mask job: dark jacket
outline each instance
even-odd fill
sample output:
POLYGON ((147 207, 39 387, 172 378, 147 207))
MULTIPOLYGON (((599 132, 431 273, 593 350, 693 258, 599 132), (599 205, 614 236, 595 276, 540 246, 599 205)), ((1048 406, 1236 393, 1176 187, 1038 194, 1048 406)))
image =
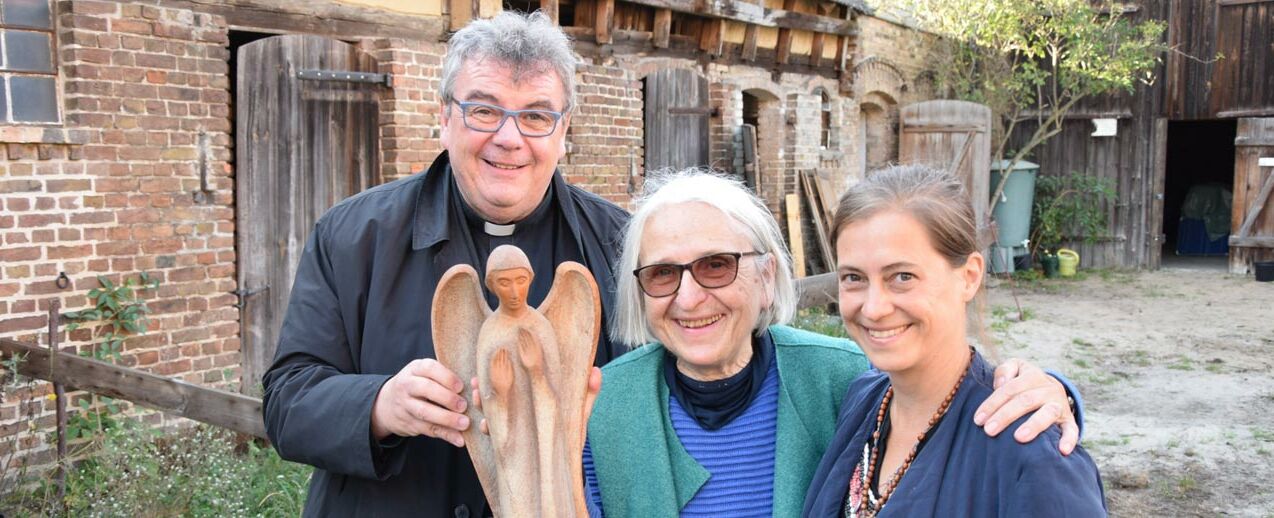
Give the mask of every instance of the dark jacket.
MULTIPOLYGON (((1027 444, 1017 444, 1012 435, 1029 416, 1021 418, 995 437, 989 437, 972 420, 976 408, 992 393, 993 369, 977 354, 947 412, 898 484, 878 516, 885 517, 1105 517, 1104 494, 1097 468, 1082 446, 1064 457, 1057 449, 1061 431, 1054 425, 1027 444)), ((841 517, 851 474, 863 456, 864 445, 874 430, 878 410, 890 379, 880 371, 871 371, 852 382, 838 420, 836 435, 816 470, 807 495, 803 515, 807 517, 841 517)))
MULTIPOLYGON (((425 173, 370 189, 337 204, 320 218, 306 246, 298 268, 274 363, 264 377, 264 416, 268 434, 283 458, 316 466, 305 510, 305 516, 478 516, 490 513, 467 451, 429 437, 395 438, 376 445, 370 435, 370 413, 381 386, 411 360, 435 357, 431 328, 431 302, 438 280, 449 267, 461 263, 473 264, 473 253, 456 233, 469 231, 450 201, 454 187, 446 152, 425 173)), ((614 298, 614 267, 628 213, 597 196, 568 184, 555 172, 552 190, 589 270, 595 275, 603 300, 603 330, 611 318, 614 298)), ((602 337, 596 359, 598 366, 623 353, 623 348, 602 337)))

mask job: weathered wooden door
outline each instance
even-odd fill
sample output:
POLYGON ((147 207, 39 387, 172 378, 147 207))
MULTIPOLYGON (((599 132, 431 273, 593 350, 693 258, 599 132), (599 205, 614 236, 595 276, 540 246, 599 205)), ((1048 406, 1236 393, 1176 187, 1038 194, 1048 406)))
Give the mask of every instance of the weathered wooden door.
POLYGON ((669 168, 679 169, 687 167, 708 165, 709 118, 711 113, 709 102, 707 79, 691 69, 664 69, 650 74, 645 82, 645 167, 647 171, 669 168))
POLYGON ((376 183, 378 176, 378 88, 375 61, 346 43, 314 36, 288 35, 254 41, 239 48, 236 93, 236 182, 238 275, 241 315, 243 393, 258 394, 260 378, 272 361, 300 254, 317 218, 333 204, 376 183))
POLYGON ((966 101, 936 100, 904 106, 900 112, 899 162, 905 164, 921 164, 955 172, 964 182, 971 195, 981 237, 980 242, 985 242, 990 237, 985 233, 988 220, 985 214, 990 195, 989 175, 991 147, 991 110, 986 106, 966 101))
POLYGON ((1244 274, 1250 272, 1254 261, 1274 261, 1274 118, 1240 118, 1238 122, 1235 144, 1236 154, 1232 212, 1232 230, 1229 255, 1231 273, 1244 274))

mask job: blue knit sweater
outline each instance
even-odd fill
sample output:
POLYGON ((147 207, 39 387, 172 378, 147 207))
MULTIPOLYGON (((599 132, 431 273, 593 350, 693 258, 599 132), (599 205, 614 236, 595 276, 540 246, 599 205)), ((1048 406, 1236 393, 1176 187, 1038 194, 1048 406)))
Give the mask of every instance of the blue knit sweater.
MULTIPOLYGON (((669 407, 671 421, 680 441, 690 455, 712 475, 681 511, 681 517, 768 517, 772 515, 774 485, 776 433, 779 389, 777 363, 772 356, 764 382, 756 398, 742 414, 718 430, 705 430, 670 394, 669 407)), ((604 515, 590 449, 586 444, 583 461, 591 515, 596 518, 604 515)))

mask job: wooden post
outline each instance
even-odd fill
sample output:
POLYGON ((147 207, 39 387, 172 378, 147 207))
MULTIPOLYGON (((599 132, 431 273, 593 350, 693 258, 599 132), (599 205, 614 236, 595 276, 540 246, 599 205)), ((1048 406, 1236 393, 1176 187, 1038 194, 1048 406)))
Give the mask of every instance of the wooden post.
POLYGON ((744 40, 742 48, 742 58, 746 61, 751 61, 755 60, 757 51, 758 26, 754 24, 748 24, 745 30, 744 40))
POLYGON ((597 44, 610 44, 613 40, 611 30, 613 24, 614 6, 614 0, 598 0, 596 4, 595 18, 594 23, 595 37, 597 44))
MULTIPOLYGON (((62 383, 53 383, 56 413, 56 458, 57 464, 55 475, 58 489, 57 500, 64 508, 65 498, 65 488, 66 436, 67 422, 65 388, 62 383)), ((60 341, 61 301, 55 298, 50 300, 48 312, 48 324, 50 359, 49 370, 57 370, 53 359, 57 357, 60 341)))
POLYGON ((708 20, 702 27, 700 37, 700 49, 708 53, 713 56, 719 56, 722 54, 725 26, 724 21, 718 18, 714 18, 708 20))
POLYGON ((664 8, 655 10, 653 34, 652 43, 655 48, 667 48, 669 44, 671 20, 672 10, 664 8))
MULTIPOLYGON (((787 64, 789 60, 793 36, 793 29, 781 28, 779 31, 776 52, 776 61, 780 64, 787 64)), ((792 12, 796 6, 796 0, 784 0, 783 7, 784 11, 792 12)))
POLYGON ((449 0, 448 4, 450 9, 448 30, 454 32, 464 27, 474 19, 479 11, 479 0, 449 0))
POLYGON ((785 195, 785 201, 790 244, 794 271, 797 278, 805 277, 805 257, 800 215, 801 216, 799 195, 795 193, 785 195))
POLYGON ((542 0, 541 5, 541 9, 545 15, 549 17, 553 22, 555 24, 560 25, 559 20, 559 0, 542 0))

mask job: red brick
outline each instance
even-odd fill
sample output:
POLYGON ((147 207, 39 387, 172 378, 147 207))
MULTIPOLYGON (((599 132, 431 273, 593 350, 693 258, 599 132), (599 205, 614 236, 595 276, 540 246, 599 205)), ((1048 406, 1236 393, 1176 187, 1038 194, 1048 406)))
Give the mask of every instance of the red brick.
POLYGON ((152 23, 131 20, 115 19, 111 21, 111 31, 146 35, 152 34, 152 23))
POLYGON ((109 243, 103 243, 96 245, 97 256, 110 256, 133 255, 138 254, 138 245, 133 242, 113 242, 109 243))
POLYGON ((0 193, 9 193, 34 192, 42 190, 43 185, 42 182, 34 180, 9 180, 7 181, 0 181, 0 193))
POLYGON ((6 203, 6 207, 8 211, 13 212, 25 211, 29 210, 31 206, 29 198, 9 198, 6 203))
POLYGON ((52 246, 47 248, 48 260, 83 257, 91 255, 93 250, 92 245, 84 244, 86 245, 68 246, 52 246))
POLYGON ((37 330, 48 325, 48 317, 42 315, 37 316, 14 318, 0 320, 0 334, 7 334, 19 331, 37 330))
POLYGON ((50 180, 46 181, 46 192, 52 192, 85 191, 91 190, 91 181, 87 179, 76 179, 74 180, 50 180))
POLYGON ((64 214, 26 214, 18 216, 18 225, 25 228, 30 228, 39 227, 56 224, 61 224, 66 222, 66 218, 64 214))
POLYGON ((70 216, 70 224, 75 225, 89 225, 105 223, 109 223, 114 220, 114 216, 110 212, 100 211, 73 213, 70 216))

